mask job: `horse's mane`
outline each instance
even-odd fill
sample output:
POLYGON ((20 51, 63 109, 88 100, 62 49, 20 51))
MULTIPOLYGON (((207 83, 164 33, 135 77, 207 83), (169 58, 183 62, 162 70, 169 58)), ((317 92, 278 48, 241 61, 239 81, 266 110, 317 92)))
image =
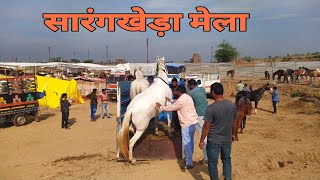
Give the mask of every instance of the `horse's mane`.
POLYGON ((261 87, 257 89, 252 91, 252 93, 258 93, 263 89, 265 88, 261 87))

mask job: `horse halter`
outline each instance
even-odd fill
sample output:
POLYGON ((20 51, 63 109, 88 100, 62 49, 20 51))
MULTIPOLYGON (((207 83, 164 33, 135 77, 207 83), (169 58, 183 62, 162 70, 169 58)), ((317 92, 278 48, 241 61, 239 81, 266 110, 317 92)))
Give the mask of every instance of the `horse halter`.
MULTIPOLYGON (((162 62, 164 65, 165 67, 165 65, 164 61, 160 61, 156 63, 158 64, 157 65, 156 70, 157 68, 156 76, 158 76, 159 67, 159 63, 162 62)), ((168 75, 167 70, 165 69, 160 69, 163 71, 168 75)))
MULTIPOLYGON (((160 61, 158 62, 157 63, 157 69, 156 76, 162 80, 163 82, 169 86, 169 85, 165 80, 158 76, 159 67, 159 63, 162 62, 164 65, 165 67, 165 65, 164 61, 160 61)), ((166 69, 165 69, 161 69, 162 71, 166 73, 167 76, 168 74, 166 69)))

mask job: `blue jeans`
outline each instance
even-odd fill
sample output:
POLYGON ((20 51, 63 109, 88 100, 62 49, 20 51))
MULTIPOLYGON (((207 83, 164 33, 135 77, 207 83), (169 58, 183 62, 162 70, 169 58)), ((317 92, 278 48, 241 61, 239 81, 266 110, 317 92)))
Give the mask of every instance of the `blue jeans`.
POLYGON ((91 120, 95 120, 95 114, 97 109, 97 105, 90 105, 91 109, 91 120))
POLYGON ((181 129, 182 135, 182 142, 184 147, 184 151, 186 158, 186 165, 188 166, 192 166, 193 164, 192 155, 193 157, 194 145, 194 136, 196 128, 196 124, 192 125, 191 125, 185 128, 183 128, 181 129))
POLYGON ((208 167, 210 178, 212 180, 218 180, 218 169, 217 167, 219 155, 221 152, 221 158, 223 165, 223 174, 225 179, 227 180, 231 180, 232 169, 231 162, 231 156, 230 158, 231 150, 231 144, 217 144, 209 143, 209 141, 207 145, 208 161, 208 167))
MULTIPOLYGON (((201 138, 203 126, 204 124, 204 116, 199 116, 199 123, 197 125, 198 131, 200 138, 201 138)), ((204 156, 203 160, 206 160, 204 161, 208 160, 206 148, 207 140, 207 136, 204 141, 203 156, 204 156)))
POLYGON ((108 110, 108 104, 106 103, 102 103, 102 115, 101 115, 103 119, 105 116, 105 110, 106 112, 106 116, 109 117, 110 117, 108 110))

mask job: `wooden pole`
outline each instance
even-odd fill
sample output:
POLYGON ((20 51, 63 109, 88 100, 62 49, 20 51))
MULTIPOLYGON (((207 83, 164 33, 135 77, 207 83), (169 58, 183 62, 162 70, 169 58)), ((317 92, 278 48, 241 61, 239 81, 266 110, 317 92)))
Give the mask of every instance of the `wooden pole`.
POLYGON ((49 45, 48 49, 49 53, 49 57, 48 62, 52 61, 51 60, 51 47, 49 45))
POLYGON ((211 46, 211 63, 213 63, 213 46, 211 46))
POLYGON ((147 49, 147 63, 149 63, 148 54, 148 49, 149 41, 148 37, 146 41, 147 49))

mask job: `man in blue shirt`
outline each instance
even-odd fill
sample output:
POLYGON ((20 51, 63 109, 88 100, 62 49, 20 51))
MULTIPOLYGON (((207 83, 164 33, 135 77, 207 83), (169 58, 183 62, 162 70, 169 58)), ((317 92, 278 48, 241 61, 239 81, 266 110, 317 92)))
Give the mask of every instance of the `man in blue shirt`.
MULTIPOLYGON (((199 117, 199 122, 197 126, 199 134, 201 137, 202 130, 204 123, 204 117, 208 103, 205 89, 202 87, 197 86, 197 82, 193 79, 190 79, 188 82, 188 88, 190 89, 189 94, 192 97, 197 114, 199 117)), ((204 158, 203 159, 203 163, 207 163, 208 159, 206 150, 207 138, 205 138, 204 143, 203 154, 204 158)))
POLYGON ((273 107, 274 109, 273 114, 276 114, 277 112, 277 107, 276 106, 279 100, 278 94, 278 90, 277 87, 274 87, 274 92, 273 90, 272 97, 273 107))

